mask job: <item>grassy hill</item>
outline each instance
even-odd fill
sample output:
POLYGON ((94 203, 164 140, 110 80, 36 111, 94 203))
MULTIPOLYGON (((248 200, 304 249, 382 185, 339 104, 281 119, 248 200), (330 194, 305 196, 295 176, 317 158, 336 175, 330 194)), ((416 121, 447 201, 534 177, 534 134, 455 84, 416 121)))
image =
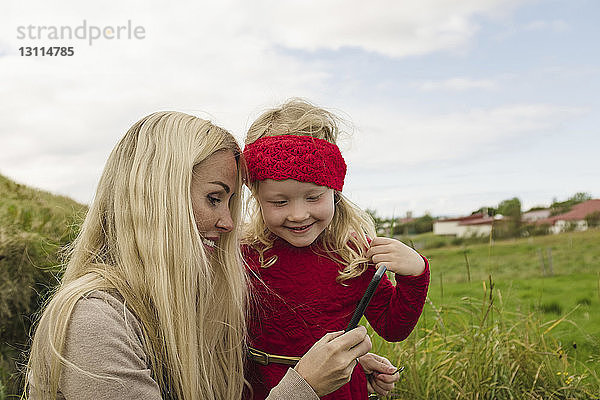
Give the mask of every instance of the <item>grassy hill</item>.
POLYGON ((17 373, 19 364, 24 361, 21 356, 22 351, 27 347, 29 340, 28 334, 32 323, 32 315, 39 307, 49 289, 56 285, 61 257, 60 250, 73 239, 87 207, 63 196, 58 196, 22 185, 0 175, 0 322, 0 400, 5 395, 18 393, 20 379, 17 373))

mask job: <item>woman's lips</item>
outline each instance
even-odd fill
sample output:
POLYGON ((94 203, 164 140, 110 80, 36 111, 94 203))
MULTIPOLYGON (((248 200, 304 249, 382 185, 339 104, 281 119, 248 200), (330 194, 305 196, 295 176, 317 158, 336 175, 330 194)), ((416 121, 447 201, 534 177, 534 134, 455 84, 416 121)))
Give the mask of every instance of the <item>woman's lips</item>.
POLYGON ((216 247, 216 243, 218 240, 218 238, 207 238, 203 237, 202 240, 202 244, 203 242, 204 246, 210 249, 214 249, 216 247))

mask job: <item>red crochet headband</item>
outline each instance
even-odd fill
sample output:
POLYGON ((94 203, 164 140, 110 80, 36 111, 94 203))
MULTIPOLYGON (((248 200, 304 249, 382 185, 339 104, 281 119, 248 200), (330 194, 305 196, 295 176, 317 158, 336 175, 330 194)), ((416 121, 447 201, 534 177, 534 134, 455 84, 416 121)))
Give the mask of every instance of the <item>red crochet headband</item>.
POLYGON ((309 136, 289 135, 281 135, 279 136, 265 136, 246 146, 243 153, 246 161, 250 182, 272 179, 277 180, 293 179, 298 181, 314 183, 320 186, 324 186, 341 191, 343 186, 346 172, 346 165, 338 147, 327 141, 309 136))

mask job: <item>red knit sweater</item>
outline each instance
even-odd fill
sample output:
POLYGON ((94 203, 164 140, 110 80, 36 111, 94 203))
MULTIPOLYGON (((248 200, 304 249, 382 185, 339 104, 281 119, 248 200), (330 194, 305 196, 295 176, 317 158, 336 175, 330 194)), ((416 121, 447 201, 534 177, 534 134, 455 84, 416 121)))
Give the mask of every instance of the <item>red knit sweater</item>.
MULTIPOLYGON (((278 256, 277 263, 267 268, 261 268, 258 252, 249 246, 243 246, 242 251, 251 273, 252 281, 250 315, 248 326, 251 346, 272 354, 290 356, 302 356, 318 340, 328 332, 344 330, 375 272, 372 263, 361 276, 339 283, 335 280, 343 266, 327 257, 316 245, 302 248, 297 248, 278 238, 272 248, 265 252, 263 259, 267 260, 274 255, 278 256)), ((414 328, 422 311, 429 283, 429 267, 426 259, 425 271, 419 276, 396 276, 396 287, 384 276, 365 313, 366 318, 378 334, 387 341, 400 341, 406 338, 414 328)), ((289 366, 278 364, 270 364, 265 367, 251 361, 248 378, 254 390, 254 399, 264 399, 272 388, 283 378, 289 366)), ((323 399, 367 399, 366 377, 362 368, 358 365, 354 371, 350 382, 323 399)))

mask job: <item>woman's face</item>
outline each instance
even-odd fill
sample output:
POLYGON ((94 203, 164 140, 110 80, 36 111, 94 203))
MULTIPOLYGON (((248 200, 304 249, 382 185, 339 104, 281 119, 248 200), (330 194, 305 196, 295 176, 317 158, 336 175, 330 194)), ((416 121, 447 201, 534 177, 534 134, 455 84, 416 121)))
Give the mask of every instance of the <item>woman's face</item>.
POLYGON ((194 217, 205 248, 211 251, 215 249, 222 234, 229 232, 234 228, 230 210, 230 200, 237 193, 233 192, 237 187, 237 177, 238 173, 236 161, 233 152, 228 150, 223 150, 215 153, 200 163, 194 166, 190 190, 194 217))

